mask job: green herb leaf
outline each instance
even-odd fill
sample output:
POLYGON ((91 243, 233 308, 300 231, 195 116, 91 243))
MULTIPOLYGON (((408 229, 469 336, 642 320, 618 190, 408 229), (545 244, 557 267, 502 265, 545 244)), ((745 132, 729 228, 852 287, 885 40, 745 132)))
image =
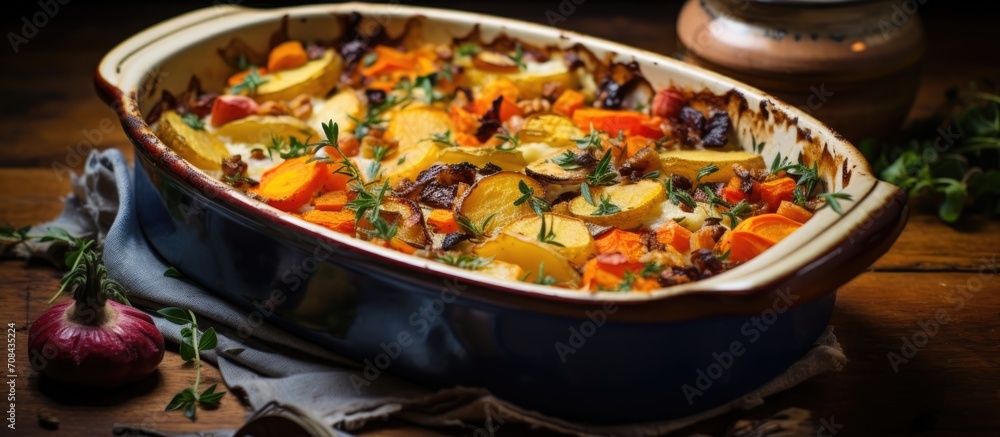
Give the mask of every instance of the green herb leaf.
POLYGON ((445 147, 457 147, 461 146, 452 138, 452 133, 449 129, 442 134, 440 133, 431 134, 433 135, 429 138, 423 140, 429 140, 434 143, 441 145, 445 147))
POLYGON ((440 262, 468 270, 477 270, 492 262, 493 258, 482 258, 472 254, 445 253, 435 258, 440 262))
POLYGON ((563 169, 569 171, 580 169, 584 166, 579 164, 578 155, 570 150, 566 150, 565 152, 549 160, 551 162, 557 165, 563 169))
POLYGON ((551 217, 552 226, 546 229, 546 223, 545 218, 543 215, 541 218, 541 224, 539 232, 536 238, 540 242, 560 247, 566 247, 561 243, 555 241, 556 236, 554 230, 554 222, 555 218, 551 217))
POLYGON ((582 138, 576 139, 572 139, 576 144, 578 148, 586 151, 592 149, 603 151, 602 140, 600 136, 600 132, 594 129, 593 122, 590 125, 590 131, 588 135, 582 138))
POLYGON ((200 351, 213 350, 217 345, 217 336, 216 332, 212 326, 202 333, 201 337, 199 341, 198 348, 200 351))
POLYGON ((263 78, 255 67, 250 66, 250 72, 244 77, 240 83, 231 87, 229 93, 234 95, 245 94, 251 95, 256 94, 258 88, 263 85, 269 82, 269 80, 263 78))
POLYGON ((205 126, 204 122, 194 113, 187 113, 182 116, 182 121, 191 128, 195 130, 204 130, 205 126))
POLYGON ((456 214, 456 221, 459 227, 466 233, 472 236, 475 241, 485 236, 485 230, 491 220, 495 217, 496 213, 494 213, 483 219, 482 223, 478 225, 472 222, 471 220, 464 216, 456 214))
POLYGON ((609 215, 621 212, 620 208, 616 205, 610 202, 611 198, 610 195, 605 195, 601 197, 601 202, 595 211, 591 213, 591 216, 600 216, 609 215))
POLYGON ((592 173, 587 176, 587 182, 593 186, 597 186, 612 185, 618 176, 611 165, 611 151, 608 149, 597 163, 592 173))
POLYGON ((163 273, 163 276, 172 278, 183 279, 184 275, 176 268, 171 266, 163 273))
POLYGON ((186 310, 174 307, 167 307, 157 311, 157 313, 172 323, 182 325, 190 323, 192 322, 186 310))
MULTIPOLYGON (((551 276, 544 273, 544 262, 540 262, 539 269, 535 282, 536 284, 547 285, 553 285, 557 283, 557 280, 551 276)), ((530 275, 530 272, 526 272, 526 276, 530 275)))
POLYGON ((709 175, 719 171, 719 168, 717 164, 712 163, 702 168, 698 172, 696 181, 699 182, 703 178, 709 175))
POLYGON ((515 150, 520 147, 521 143, 516 135, 511 135, 510 131, 505 127, 501 126, 503 133, 499 133, 493 136, 504 141, 504 143, 496 146, 496 149, 503 151, 511 151, 515 150))
POLYGON ((585 182, 581 184, 581 194, 585 201, 586 201, 593 206, 597 206, 593 199, 591 191, 588 184, 585 182))
POLYGON ((456 54, 460 56, 471 57, 478 53, 480 49, 476 44, 470 43, 464 43, 458 47, 456 54))
POLYGON ((684 204, 693 210, 693 209, 697 208, 697 203, 688 192, 681 190, 675 190, 673 186, 672 178, 666 178, 666 188, 668 195, 668 199, 675 205, 684 204))
MULTIPOLYGON (((818 210, 828 206, 836 212, 842 215, 843 211, 839 201, 840 199, 847 200, 852 200, 852 196, 850 194, 837 192, 838 193, 822 193, 816 196, 824 200, 823 204, 816 209, 818 210)), ((964 203, 964 196, 963 201, 964 203)))
POLYGON ((551 210, 550 206, 547 201, 543 198, 535 195, 534 188, 530 187, 522 180, 520 180, 518 186, 519 190, 523 195, 517 199, 513 203, 514 206, 519 206, 527 202, 531 208, 537 215, 542 216, 544 212, 547 212, 551 210))
POLYGON ((524 60, 524 51, 522 45, 518 42, 515 46, 515 50, 513 54, 507 55, 511 60, 515 62, 519 69, 523 71, 527 68, 527 66, 524 60))

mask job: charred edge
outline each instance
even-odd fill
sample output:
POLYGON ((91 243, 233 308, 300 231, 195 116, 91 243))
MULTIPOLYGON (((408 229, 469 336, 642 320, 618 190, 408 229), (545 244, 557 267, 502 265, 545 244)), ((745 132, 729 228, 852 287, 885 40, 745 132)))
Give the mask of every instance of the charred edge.
POLYGON ((852 174, 852 170, 848 168, 848 160, 844 159, 842 163, 842 173, 841 171, 842 179, 842 185, 845 189, 849 185, 851 178, 852 174))
POLYGON ((765 121, 769 119, 770 113, 768 107, 769 101, 765 99, 766 100, 761 100, 759 104, 759 111, 761 115, 762 120, 766 120, 765 121))
POLYGON ((804 142, 809 143, 813 142, 813 137, 810 129, 796 126, 796 138, 797 142, 804 142))

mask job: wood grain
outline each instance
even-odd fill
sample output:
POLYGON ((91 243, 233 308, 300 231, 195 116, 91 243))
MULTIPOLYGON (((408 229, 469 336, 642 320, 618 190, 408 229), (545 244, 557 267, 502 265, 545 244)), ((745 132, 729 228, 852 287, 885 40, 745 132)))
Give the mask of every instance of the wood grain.
MULTIPOLYGON (((748 412, 734 412, 684 431, 719 435, 738 419, 764 417, 788 407, 809 408, 817 417, 843 426, 836 435, 896 435, 927 431, 929 435, 995 436, 1000 428, 1000 306, 1000 276, 979 277, 979 269, 1000 252, 1000 222, 973 217, 953 226, 942 223, 929 211, 917 208, 896 245, 871 268, 840 290, 833 324, 850 360, 843 372, 820 376, 768 400, 766 404, 748 412), (890 352, 903 354, 904 338, 914 340, 940 309, 950 317, 916 353, 894 369, 889 360, 890 352)), ((88 148, 118 148, 131 158, 133 149, 110 112, 93 91, 92 73, 101 56, 120 40, 159 21, 192 9, 208 6, 205 2, 168 2, 112 7, 71 3, 16 54, 0 50, 0 164, 0 222, 22 225, 47 221, 57 216, 70 181, 52 166, 79 169, 88 148)), ((43 408, 61 419, 60 436, 108 435, 113 424, 119 423, 168 431, 202 431, 238 428, 250 413, 234 393, 228 394, 218 410, 199 412, 198 422, 187 421, 180 412, 162 412, 171 395, 191 383, 193 372, 170 350, 156 375, 147 381, 118 392, 85 394, 41 380, 32 372, 25 349, 27 324, 47 308, 46 301, 56 289, 60 273, 44 265, 10 260, 0 262, 0 322, 18 326, 17 383, 18 431, 30 436, 43 433, 34 416, 43 408)), ((945 89, 984 77, 1000 79, 1000 57, 990 56, 995 27, 988 24, 989 15, 972 7, 952 8, 931 1, 922 6, 928 35, 924 79, 910 118, 932 115, 940 109, 945 89)), ((555 25, 670 55, 676 51, 674 21, 681 2, 640 2, 584 2, 555 25)), ((462 8, 548 24, 547 11, 559 8, 559 2, 479 2, 463 2, 462 8)), ((369 424, 367 435, 469 435, 470 429, 420 429, 395 421, 369 424)), ((546 435, 523 427, 505 425, 498 435, 546 435)), ((34 3, 25 2, 24 11, 7 11, 12 30, 22 15, 34 12, 34 3)), ((205 366, 206 382, 219 382, 218 370, 205 366)), ((428 1, 420 5, 457 7, 453 3, 428 1)))

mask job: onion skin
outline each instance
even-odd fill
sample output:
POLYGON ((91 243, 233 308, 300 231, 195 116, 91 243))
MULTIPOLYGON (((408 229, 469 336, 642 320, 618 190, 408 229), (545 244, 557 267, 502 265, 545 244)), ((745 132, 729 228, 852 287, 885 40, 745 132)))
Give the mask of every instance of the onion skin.
POLYGON ((142 379, 152 373, 164 357, 164 339, 150 316, 135 308, 109 300, 102 305, 81 305, 75 300, 54 306, 39 317, 29 328, 29 355, 39 371, 54 380, 73 385, 103 388, 112 388, 142 379))

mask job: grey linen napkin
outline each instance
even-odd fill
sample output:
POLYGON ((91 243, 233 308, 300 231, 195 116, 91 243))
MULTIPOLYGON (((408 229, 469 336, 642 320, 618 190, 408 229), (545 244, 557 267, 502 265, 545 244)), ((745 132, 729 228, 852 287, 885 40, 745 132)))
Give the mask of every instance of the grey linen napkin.
MULTIPOLYGON (((217 350, 202 355, 206 360, 217 363, 227 387, 244 392, 246 401, 257 411, 281 409, 329 435, 335 435, 335 429, 354 430, 367 423, 392 417, 419 425, 464 427, 464 431, 479 435, 502 434, 504 423, 518 423, 576 436, 598 436, 611 435, 632 437, 662 435, 735 409, 749 409, 762 404, 765 397, 790 388, 820 373, 840 370, 847 360, 830 327, 813 350, 784 373, 755 391, 726 405, 693 416, 668 421, 620 426, 601 426, 570 422, 525 410, 496 398, 483 389, 462 387, 432 391, 389 376, 381 377, 358 393, 348 379, 361 368, 357 364, 268 324, 254 331, 253 337, 244 340, 235 334, 245 312, 188 281, 162 276, 167 267, 148 244, 136 220, 133 198, 132 170, 118 151, 114 149, 90 154, 83 175, 73 179, 74 192, 67 198, 64 213, 56 221, 36 227, 60 226, 74 235, 89 235, 103 241, 104 259, 111 276, 125 286, 134 305, 151 310, 169 306, 188 308, 198 314, 200 325, 214 325, 220 334, 217 350)), ((157 325, 168 341, 178 343, 180 327, 154 315, 157 325)), ((28 246, 32 255, 60 260, 60 249, 48 245, 28 246)), ((154 430, 121 427, 115 433, 156 434, 154 430)), ((213 435, 232 436, 236 430, 220 430, 213 435)))

